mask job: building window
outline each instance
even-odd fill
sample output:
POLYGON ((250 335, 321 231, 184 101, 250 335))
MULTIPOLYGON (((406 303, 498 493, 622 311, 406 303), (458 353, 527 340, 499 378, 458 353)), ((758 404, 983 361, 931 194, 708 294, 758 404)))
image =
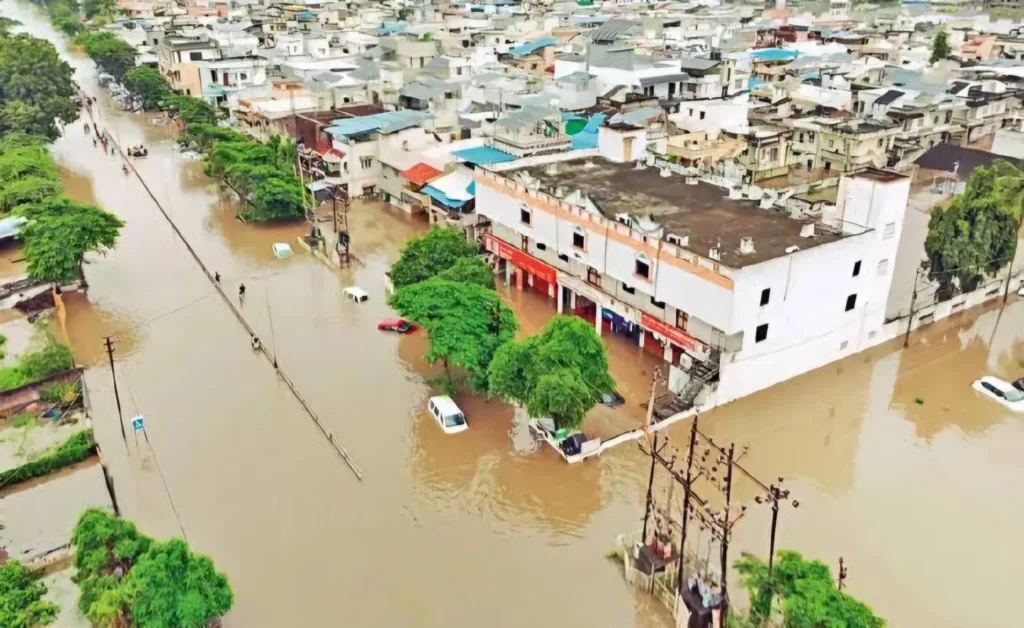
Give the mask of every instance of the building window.
POLYGON ((688 314, 681 310, 677 310, 676 328, 677 327, 684 330, 688 329, 688 314))
POLYGON ((829 140, 828 143, 828 147, 831 148, 829 149, 834 148, 834 142, 833 140, 829 140))
POLYGON ((244 81, 248 78, 246 73, 240 73, 239 75, 239 79, 240 81, 244 81))
POLYGON ((855 277, 859 276, 861 268, 861 261, 856 261, 853 268, 852 276, 855 277))
POLYGON ((768 324, 767 323, 757 326, 755 334, 755 342, 759 343, 766 340, 768 332, 768 324))
POLYGON ((705 111, 701 111, 699 117, 700 120, 704 120, 706 115, 706 113, 705 111))
POLYGON ((895 222, 890 222, 885 225, 883 235, 883 239, 889 239, 893 237, 895 232, 895 222))
POLYGON ((566 263, 569 263, 569 259, 568 255, 562 254, 558 254, 558 258, 562 261, 566 263))
POLYGON ((190 60, 196 61, 197 60, 202 60, 202 52, 190 52, 189 55, 190 60))
POLYGON ((360 159, 360 164, 362 169, 370 169, 373 164, 373 158, 369 156, 361 156, 360 159))
POLYGON ((768 304, 770 299, 770 288, 766 288, 762 290, 760 298, 760 306, 764 306, 768 304))
POLYGON ((849 311, 853 310, 856 306, 856 302, 857 294, 850 294, 846 300, 845 311, 849 311))
POLYGON ((637 256, 635 260, 635 273, 636 275, 645 279, 649 279, 650 273, 650 267, 648 258, 642 253, 637 256))
POLYGON ((651 297, 650 300, 652 305, 658 308, 659 308, 663 309, 665 306, 665 302, 657 300, 655 297, 651 297))
POLYGON ((843 341, 840 346, 840 350, 844 350, 847 349, 848 345, 848 341, 843 341))
POLYGON ((877 142, 878 147, 882 147, 884 143, 884 139, 883 138, 879 138, 877 142))
POLYGON ((574 228, 573 235, 573 246, 578 249, 585 249, 586 240, 585 233, 582 228, 578 226, 574 228))
POLYGON ((543 251, 547 250, 547 249, 546 245, 540 242, 536 242, 536 248, 539 250, 543 251))
POLYGON ((877 274, 880 276, 885 276, 888 270, 889 260, 887 259, 883 259, 878 262, 877 268, 877 274))
POLYGON ((631 294, 635 294, 635 288, 629 286, 625 284, 622 284, 622 290, 627 293, 633 295, 631 294))
POLYGON ((520 219, 522 223, 528 226, 532 225, 532 215, 530 209, 524 206, 520 210, 520 219))

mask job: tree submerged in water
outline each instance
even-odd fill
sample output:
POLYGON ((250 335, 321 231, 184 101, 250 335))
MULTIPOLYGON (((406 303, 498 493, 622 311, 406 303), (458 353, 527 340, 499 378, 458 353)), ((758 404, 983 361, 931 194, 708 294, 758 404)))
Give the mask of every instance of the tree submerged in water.
POLYGON ((192 552, 183 540, 175 539, 165 542, 157 542, 141 534, 132 523, 101 509, 94 508, 84 511, 75 528, 72 541, 75 547, 76 582, 80 588, 79 608, 94 625, 105 626, 131 625, 161 627, 201 628, 227 613, 233 603, 233 593, 225 575, 216 571, 210 558, 192 552))
POLYGON ((932 211, 925 243, 925 250, 931 263, 930 276, 940 283, 940 296, 947 299, 958 289, 965 292, 977 289, 985 274, 992 275, 1010 263, 1015 253, 1024 197, 1024 173, 1005 160, 999 159, 990 168, 978 167, 973 170, 963 193, 955 197, 948 208, 937 207, 932 211))
POLYGON ((64 284, 77 280, 84 280, 83 263, 87 252, 103 252, 115 245, 123 222, 111 213, 93 206, 58 197, 20 206, 17 213, 26 219, 19 236, 25 243, 25 256, 28 261, 28 273, 30 277, 49 282, 64 284))
POLYGON ((559 428, 574 430, 580 427, 587 412, 599 402, 602 395, 613 391, 615 383, 608 371, 607 353, 593 326, 584 319, 556 314, 545 326, 541 333, 523 340, 509 342, 496 351, 489 368, 490 393, 505 400, 524 404, 531 417, 551 418, 559 428))
POLYGON ((795 551, 779 550, 771 572, 765 562, 756 556, 745 554, 733 564, 740 574, 742 583, 748 592, 751 604, 749 615, 742 620, 749 626, 775 626, 780 624, 775 620, 781 615, 784 628, 883 628, 886 621, 873 614, 870 608, 850 595, 839 590, 828 566, 818 560, 808 561, 795 551))

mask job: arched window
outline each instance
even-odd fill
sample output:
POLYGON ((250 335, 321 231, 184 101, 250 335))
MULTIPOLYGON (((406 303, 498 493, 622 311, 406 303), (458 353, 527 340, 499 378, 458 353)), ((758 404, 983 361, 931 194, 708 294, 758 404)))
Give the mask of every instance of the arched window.
POLYGON ((650 279, 650 265, 649 260, 645 254, 639 253, 635 259, 635 274, 645 279, 650 279))
POLYGON ((585 250, 586 246, 586 235, 584 230, 580 226, 576 226, 573 231, 573 246, 578 249, 585 250))

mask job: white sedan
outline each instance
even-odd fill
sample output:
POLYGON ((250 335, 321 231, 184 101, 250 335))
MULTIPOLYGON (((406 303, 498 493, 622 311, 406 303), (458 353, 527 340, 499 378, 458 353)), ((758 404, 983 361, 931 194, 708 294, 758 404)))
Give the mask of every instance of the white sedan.
POLYGON ((995 377, 986 376, 972 383, 974 389, 1000 403, 1015 412, 1024 412, 1024 378, 1019 379, 1012 384, 995 377))

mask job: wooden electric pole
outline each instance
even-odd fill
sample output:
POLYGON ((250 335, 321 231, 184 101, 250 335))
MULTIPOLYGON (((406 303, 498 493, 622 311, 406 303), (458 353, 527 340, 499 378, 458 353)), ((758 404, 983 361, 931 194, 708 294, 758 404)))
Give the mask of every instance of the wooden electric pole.
POLYGON ((107 352, 112 375, 113 387, 118 414, 120 427, 124 443, 127 447, 127 441, 123 421, 122 407, 120 402, 116 379, 116 374, 113 355, 114 351, 112 337, 108 336, 105 339, 105 345, 107 352))

